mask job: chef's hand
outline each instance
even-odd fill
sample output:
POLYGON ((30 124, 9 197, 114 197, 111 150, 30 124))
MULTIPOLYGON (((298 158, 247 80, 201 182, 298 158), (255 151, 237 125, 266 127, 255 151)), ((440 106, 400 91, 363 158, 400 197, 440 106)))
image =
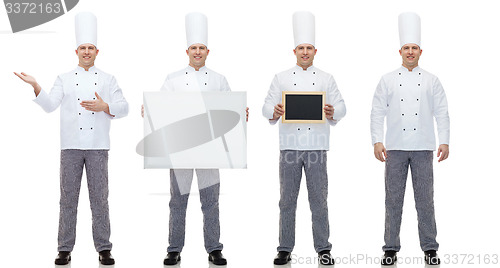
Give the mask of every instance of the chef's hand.
POLYGON ((250 108, 246 107, 246 121, 248 122, 249 109, 250 108))
POLYGON ((385 160, 387 157, 387 155, 386 150, 383 144, 384 143, 379 142, 375 144, 374 145, 374 154, 377 159, 382 162, 385 162, 385 160))
POLYGON ((438 162, 440 162, 447 159, 449 155, 449 145, 447 144, 441 144, 438 149, 437 156, 438 158, 439 156, 438 162))
POLYGON ((15 72, 13 73, 20 78, 20 79, 34 87, 35 94, 37 97, 41 90, 41 89, 40 85, 37 83, 35 78, 31 76, 26 74, 27 73, 22 72, 19 74, 15 72))
POLYGON ((87 110, 95 112, 104 112, 114 117, 114 115, 111 115, 109 109, 109 105, 105 102, 102 99, 98 94, 99 93, 95 92, 96 100, 92 100, 82 101, 80 104, 81 106, 87 110))
POLYGON ((276 120, 280 118, 284 113, 283 104, 276 104, 278 105, 274 106, 273 118, 269 120, 276 120))
POLYGON ((143 119, 144 117, 144 105, 142 105, 141 108, 141 115, 143 119))
POLYGON ((334 110, 335 110, 331 104, 325 104, 324 111, 327 119, 333 120, 334 110))

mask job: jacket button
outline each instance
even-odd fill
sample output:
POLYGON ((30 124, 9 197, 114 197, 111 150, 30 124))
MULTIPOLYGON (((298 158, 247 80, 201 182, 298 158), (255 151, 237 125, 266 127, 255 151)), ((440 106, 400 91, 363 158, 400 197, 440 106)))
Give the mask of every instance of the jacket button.
POLYGON ((405 131, 405 129, 402 130, 405 131))
POLYGON ((418 74, 421 75, 421 73, 418 74))
POLYGON ((94 84, 97 85, 97 83, 94 84))
POLYGON ((308 128, 308 130, 311 130, 311 128, 308 128))
POLYGON ((404 116, 404 114, 401 115, 404 116))
POLYGON ((78 73, 75 73, 76 76, 78 73))
POLYGON ((78 114, 81 115, 81 113, 78 114))
POLYGON ((416 128, 413 129, 416 130, 416 128))
POLYGON ((401 75, 401 73, 398 74, 401 75))
POLYGON ((295 72, 292 73, 295 74, 295 72))
POLYGON ((188 74, 188 72, 185 73, 188 74))
POLYGON ((99 73, 95 72, 96 75, 99 73))
POLYGON ((82 130, 82 128, 79 129, 82 130))
POLYGON ((420 86, 420 84, 417 85, 420 86))
POLYGON ((293 85, 296 86, 296 84, 293 85))
POLYGON ((90 129, 92 130, 94 128, 91 127, 90 129))
POLYGON ((80 98, 77 99, 80 100, 80 98))
POLYGON ((207 85, 207 83, 204 84, 207 85))
POLYGON ((208 73, 209 72, 205 72, 206 76, 208 73))
POLYGON ((416 112, 415 115, 418 115, 416 112))
POLYGON ((300 130, 300 128, 297 129, 300 130))
POLYGON ((419 101, 419 99, 416 100, 419 101))
POLYGON ((315 74, 315 72, 312 73, 315 74))
POLYGON ((403 99, 400 100, 403 101, 403 99))
POLYGON ((402 86, 402 84, 399 85, 402 86))
POLYGON ((94 112, 91 113, 94 114, 94 112))
POLYGON ((315 85, 315 83, 312 84, 315 85))
POLYGON ((188 85, 188 83, 185 84, 188 85))
POLYGON ((78 84, 75 85, 78 86, 78 84))

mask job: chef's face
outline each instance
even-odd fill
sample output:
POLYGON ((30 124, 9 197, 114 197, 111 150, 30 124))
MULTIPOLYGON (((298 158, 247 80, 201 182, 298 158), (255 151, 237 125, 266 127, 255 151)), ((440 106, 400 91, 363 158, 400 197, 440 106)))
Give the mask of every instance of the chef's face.
POLYGON ((78 47, 75 52, 79 59, 79 66, 87 70, 94 65, 94 63, 95 59, 98 54, 99 50, 93 45, 88 43, 87 44, 83 44, 78 47))
POLYGON ((192 44, 186 51, 186 52, 189 57, 189 65, 197 70, 202 67, 205 66, 205 62, 207 57, 209 53, 209 51, 205 45, 201 44, 192 44))
POLYGON ((316 54, 317 50, 313 45, 309 44, 299 44, 293 51, 297 58, 297 65, 301 67, 305 70, 313 64, 314 57, 316 54))
POLYGON ((422 51, 418 45, 414 44, 405 44, 399 51, 399 52, 402 57, 403 62, 403 66, 411 70, 417 66, 418 66, 418 64, 419 58, 422 52, 422 51))

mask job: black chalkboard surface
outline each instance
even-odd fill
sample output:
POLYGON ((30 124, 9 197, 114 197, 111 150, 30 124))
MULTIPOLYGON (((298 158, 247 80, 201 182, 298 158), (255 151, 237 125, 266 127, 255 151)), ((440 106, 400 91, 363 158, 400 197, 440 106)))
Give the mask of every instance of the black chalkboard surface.
POLYGON ((323 108, 325 104, 325 92, 308 92, 286 91, 282 91, 282 99, 285 111, 284 115, 282 117, 282 123, 325 123, 325 118, 323 108))

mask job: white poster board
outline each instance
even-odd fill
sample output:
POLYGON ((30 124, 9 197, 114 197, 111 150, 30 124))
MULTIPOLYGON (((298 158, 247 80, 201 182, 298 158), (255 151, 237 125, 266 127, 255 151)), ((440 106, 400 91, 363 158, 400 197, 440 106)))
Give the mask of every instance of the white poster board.
POLYGON ((174 92, 160 91, 158 92, 144 92, 144 139, 136 146, 137 153, 144 156, 144 168, 174 168, 178 169, 185 168, 247 168, 246 143, 246 92, 174 92))

